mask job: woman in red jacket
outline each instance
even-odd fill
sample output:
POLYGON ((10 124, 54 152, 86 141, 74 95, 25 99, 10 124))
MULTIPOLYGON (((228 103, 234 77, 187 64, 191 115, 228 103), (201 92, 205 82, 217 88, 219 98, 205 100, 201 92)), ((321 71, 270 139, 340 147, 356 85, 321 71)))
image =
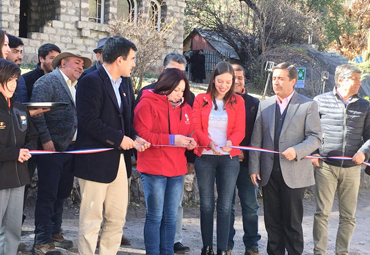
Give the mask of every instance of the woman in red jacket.
POLYGON ((195 129, 195 137, 200 146, 194 150, 197 157, 195 163, 195 168, 200 194, 201 229, 203 244, 202 255, 214 255, 212 246, 214 209, 215 205, 214 190, 215 178, 216 182, 218 195, 217 202, 217 254, 226 254, 230 225, 231 206, 237 178, 239 173, 239 165, 238 156, 241 150, 229 148, 230 145, 238 146, 243 139, 245 134, 245 112, 244 101, 241 96, 234 94, 234 87, 235 77, 233 69, 230 63, 224 62, 220 62, 216 66, 210 80, 206 94, 199 94, 195 99, 193 107, 193 114, 195 129))
POLYGON ((141 99, 135 109, 134 122, 134 127, 140 137, 151 143, 151 147, 143 152, 137 152, 137 169, 141 174, 143 185, 146 204, 146 219, 144 229, 144 239, 146 250, 146 254, 173 254, 178 205, 180 201, 182 192, 182 177, 187 171, 187 163, 185 155, 186 149, 191 150, 195 148, 196 144, 195 140, 190 137, 193 131, 192 114, 192 109, 187 103, 189 99, 190 95, 189 83, 185 75, 180 69, 170 68, 165 70, 160 76, 154 90, 144 90, 141 99))

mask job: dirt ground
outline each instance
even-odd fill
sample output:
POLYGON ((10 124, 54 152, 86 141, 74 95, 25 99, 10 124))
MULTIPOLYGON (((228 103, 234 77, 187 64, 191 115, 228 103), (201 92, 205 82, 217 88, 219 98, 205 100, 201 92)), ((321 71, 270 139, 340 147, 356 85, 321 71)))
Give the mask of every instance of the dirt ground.
MULTIPOLYGON (((369 243, 370 237, 370 233, 369 229, 370 223, 370 189, 361 189, 356 214, 357 224, 351 245, 351 255, 370 255, 370 247, 369 243)), ((124 229, 124 233, 131 241, 131 246, 121 246, 118 253, 120 255, 126 255, 145 254, 145 250, 143 240, 143 227, 145 219, 145 205, 130 204, 127 217, 127 222, 124 229)), ((191 250, 189 254, 199 254, 202 246, 199 217, 199 205, 184 205, 183 233, 183 244, 190 246, 191 250)), ((65 238, 73 240, 74 244, 73 248, 63 253, 65 254, 78 254, 77 249, 78 223, 78 207, 73 205, 71 201, 66 201, 63 226, 65 238)), ((305 210, 303 223, 304 237, 305 243, 304 254, 313 254, 313 241, 312 236, 313 216, 315 209, 315 205, 313 195, 308 194, 304 200, 305 210)), ((26 246, 17 254, 31 254, 34 235, 33 233, 34 225, 33 208, 35 197, 31 196, 27 201, 26 206, 26 212, 27 218, 23 227, 23 232, 22 241, 26 246)), ((236 231, 235 242, 235 246, 232 254, 244 254, 244 249, 242 241, 242 236, 243 232, 242 228, 241 211, 240 205, 237 202, 236 209, 236 218, 235 225, 236 231)), ((328 255, 334 254, 335 239, 338 223, 338 206, 335 202, 329 222, 329 236, 328 255)), ((263 207, 261 206, 259 212, 259 227, 262 238, 259 243, 260 247, 260 254, 266 254, 266 248, 267 236, 264 225, 263 214, 263 207)), ((216 244, 216 237, 214 234, 214 244, 216 244)))

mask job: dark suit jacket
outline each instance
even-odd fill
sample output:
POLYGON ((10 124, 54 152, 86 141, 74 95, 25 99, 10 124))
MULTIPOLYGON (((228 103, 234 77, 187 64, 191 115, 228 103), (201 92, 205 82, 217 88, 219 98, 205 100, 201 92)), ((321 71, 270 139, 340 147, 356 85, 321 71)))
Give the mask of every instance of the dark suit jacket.
POLYGON ((35 83, 38 79, 44 75, 44 71, 41 69, 40 64, 41 63, 38 63, 36 68, 33 70, 22 75, 25 81, 27 89, 28 97, 31 98, 33 87, 35 83))
POLYGON ((75 160, 75 176, 87 180, 105 183, 111 183, 116 177, 119 165, 120 153, 124 154, 128 177, 131 175, 131 151, 121 150, 120 145, 124 135, 133 138, 136 134, 132 126, 130 109, 126 94, 121 83, 120 91, 122 102, 122 106, 120 110, 110 79, 104 69, 101 65, 97 70, 85 76, 79 83, 76 95, 76 103, 78 119, 78 132, 76 144, 76 149, 101 148, 115 148, 106 152, 91 154, 84 154, 76 155, 75 160))

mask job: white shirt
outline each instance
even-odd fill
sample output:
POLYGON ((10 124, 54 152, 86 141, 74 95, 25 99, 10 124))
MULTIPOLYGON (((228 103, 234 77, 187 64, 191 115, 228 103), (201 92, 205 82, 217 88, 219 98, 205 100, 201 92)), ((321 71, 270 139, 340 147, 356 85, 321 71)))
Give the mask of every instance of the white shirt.
MULTIPOLYGON (((225 155, 229 155, 231 153, 222 151, 220 147, 222 147, 226 145, 227 139, 227 134, 228 116, 225 108, 223 110, 224 104, 223 100, 221 100, 215 99, 218 108, 219 109, 215 110, 214 104, 209 116, 208 131, 209 136, 212 140, 216 142, 218 146, 217 148, 221 153, 225 155)), ((212 150, 203 150, 202 154, 207 155, 214 155, 212 150)))
MULTIPOLYGON (((76 103, 75 99, 76 95, 76 90, 75 86, 78 82, 78 80, 77 80, 73 82, 64 74, 62 70, 60 70, 63 77, 67 84, 72 96, 74 104, 76 103)), ((77 128, 76 131, 72 139, 73 142, 76 141, 77 133, 77 128)))
POLYGON ((120 77, 116 80, 118 81, 114 81, 111 75, 110 74, 106 69, 104 65, 102 65, 108 76, 109 77, 113 88, 116 96, 119 108, 121 107, 121 98, 119 90, 120 84, 121 86, 122 78, 120 77))

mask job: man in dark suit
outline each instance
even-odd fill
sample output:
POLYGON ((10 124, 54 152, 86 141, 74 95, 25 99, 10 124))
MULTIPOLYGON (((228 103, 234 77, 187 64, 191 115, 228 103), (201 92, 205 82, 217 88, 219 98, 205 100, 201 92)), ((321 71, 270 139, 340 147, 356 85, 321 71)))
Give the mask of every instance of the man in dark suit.
POLYGON ((149 147, 148 143, 137 135, 132 126, 130 110, 128 105, 127 96, 121 85, 122 77, 129 77, 132 69, 135 65, 135 54, 136 48, 134 44, 123 37, 116 36, 108 39, 103 48, 103 64, 95 71, 87 75, 80 81, 77 92, 78 134, 76 144, 76 149, 104 148, 112 149, 101 153, 76 155, 75 162, 75 176, 79 178, 82 197, 80 212, 79 237, 79 255, 94 254, 103 216, 102 212, 104 207, 105 224, 101 236, 99 247, 100 254, 116 254, 120 245, 123 227, 125 222, 128 199, 128 184, 127 179, 131 173, 131 156, 130 149, 135 148, 141 151, 149 147))
MULTIPOLYGON (((67 105, 53 107, 50 111, 45 113, 39 117, 33 118, 32 120, 38 132, 43 151, 60 151, 73 150, 76 138, 77 124, 75 101, 75 86, 79 77, 83 71, 83 67, 88 67, 92 64, 90 59, 81 55, 80 51, 75 48, 67 48, 53 59, 52 64, 54 71, 43 76, 39 79, 35 83, 30 102, 63 102, 67 105)), ((54 246, 56 245, 66 249, 73 246, 72 241, 64 239, 61 228, 62 222, 63 205, 64 199, 69 196, 72 188, 73 180, 73 175, 71 171, 73 156, 70 154, 52 154, 46 155, 34 156, 38 167, 38 189, 35 213, 35 242, 34 249, 37 254, 62 254, 54 246)))
POLYGON ((294 91, 294 86, 298 78, 298 73, 295 67, 285 62, 274 67, 272 81, 273 89, 276 95, 261 102, 258 110, 251 141, 251 146, 281 152, 277 154, 256 152, 250 151, 249 170, 251 179, 254 184, 262 186, 265 224, 268 235, 267 253, 271 255, 284 255, 286 249, 289 255, 302 254, 304 245, 302 229, 303 209, 303 198, 306 187, 314 184, 314 176, 311 161, 305 157, 315 151, 321 144, 321 129, 317 103, 312 100, 301 95, 294 91))

